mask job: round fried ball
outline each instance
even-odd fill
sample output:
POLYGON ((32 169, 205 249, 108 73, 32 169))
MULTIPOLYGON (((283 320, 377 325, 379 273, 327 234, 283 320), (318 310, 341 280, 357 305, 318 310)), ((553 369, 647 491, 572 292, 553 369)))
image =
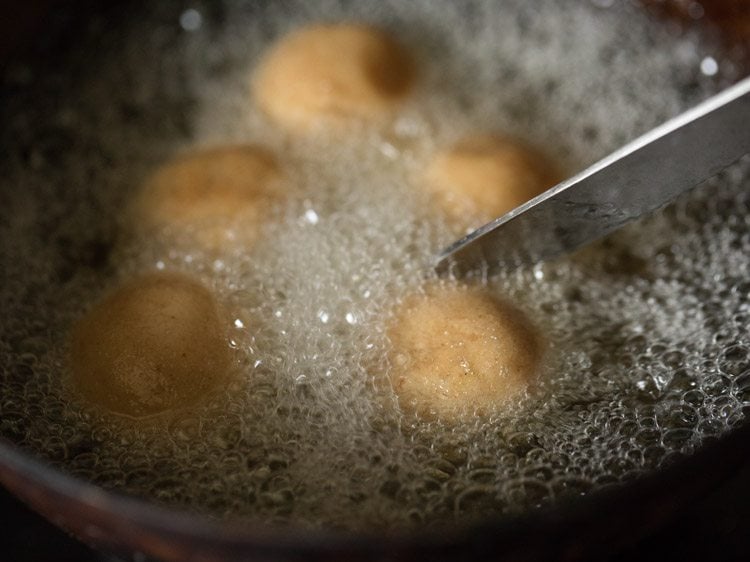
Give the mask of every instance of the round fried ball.
POLYGON ((428 166, 426 174, 426 185, 433 191, 441 205, 452 219, 464 225, 473 225, 472 218, 486 221, 498 218, 555 185, 562 179, 558 170, 544 155, 532 147, 511 138, 486 134, 468 137, 437 154, 428 166))
POLYGON ((390 382, 398 397, 402 410, 414 412, 423 417, 455 421, 477 413, 485 416, 522 394, 532 380, 540 361, 542 347, 536 331, 521 312, 478 288, 433 286, 424 294, 410 296, 399 306, 387 332, 392 345, 390 356, 391 369, 390 382))
POLYGON ((203 286, 185 275, 174 273, 154 273, 132 280, 96 304, 73 328, 71 342, 71 372, 73 388, 87 400, 114 413, 136 418, 153 415, 194 404, 225 380, 231 363, 231 356, 219 308, 212 294, 203 286))
POLYGON ((414 63, 408 53, 386 33, 374 28, 357 24, 330 24, 310 26, 293 32, 280 40, 267 54, 257 69, 253 83, 255 98, 261 109, 279 124, 293 130, 303 130, 319 124, 355 120, 372 122, 390 114, 412 89, 415 75, 414 63))
POLYGON ((251 245, 257 237, 261 225, 272 206, 282 198, 281 171, 274 155, 264 148, 254 145, 239 145, 200 150, 177 157, 158 168, 144 183, 135 201, 135 219, 137 223, 153 228, 169 227, 179 232, 187 232, 208 250, 217 250, 236 240, 251 245))

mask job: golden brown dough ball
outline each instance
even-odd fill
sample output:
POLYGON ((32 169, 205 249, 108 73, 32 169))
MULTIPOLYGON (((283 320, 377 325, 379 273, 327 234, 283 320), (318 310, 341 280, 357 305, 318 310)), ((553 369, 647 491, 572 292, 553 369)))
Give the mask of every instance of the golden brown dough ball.
POLYGON ((337 121, 356 120, 373 121, 389 115, 412 89, 415 75, 414 63, 408 53, 387 34, 375 28, 357 24, 329 24, 306 27, 289 34, 272 47, 256 70, 253 83, 255 98, 261 109, 279 124, 294 130, 303 130, 323 122, 330 124, 337 121))
POLYGON ((533 378, 542 354, 542 346, 534 328, 520 311, 496 299, 479 288, 431 286, 426 293, 409 297, 398 308, 388 331, 392 347, 390 358, 392 369, 390 381, 403 411, 412 411, 427 419, 435 417, 450 421, 462 419, 475 413, 486 415, 521 394, 533 378))
POLYGON ((501 216, 557 184, 562 178, 553 164, 539 151, 519 141, 505 137, 487 134, 468 137, 438 153, 429 165, 426 174, 426 184, 435 194, 439 202, 451 218, 463 225, 475 225, 473 219, 488 221, 501 216))
POLYGON ((144 220, 147 227, 160 227, 169 226, 176 230, 189 232, 208 250, 218 250, 227 244, 237 240, 250 244, 255 241, 260 227, 272 205, 282 198, 282 173, 274 155, 264 148, 253 145, 239 145, 200 150, 180 156, 158 168, 144 183, 135 201, 135 220, 139 223, 144 220))
POLYGON ((154 273, 132 280, 99 302, 73 328, 71 346, 71 375, 74 389, 90 402, 115 413, 137 418, 161 413, 194 404, 226 379, 232 361, 219 307, 211 293, 203 286, 185 275, 174 273, 154 273))

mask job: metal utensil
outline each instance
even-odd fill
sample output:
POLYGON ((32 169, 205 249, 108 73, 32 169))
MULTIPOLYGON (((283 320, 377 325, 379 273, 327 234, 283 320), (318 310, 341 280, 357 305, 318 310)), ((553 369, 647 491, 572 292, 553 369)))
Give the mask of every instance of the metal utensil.
POLYGON ((457 274, 483 266, 490 269, 515 267, 555 257, 593 241, 640 217, 661 208, 692 187, 717 173, 750 151, 750 76, 690 110, 666 122, 606 157, 582 172, 550 189, 505 215, 487 224, 451 245, 438 256, 436 267, 441 273, 450 270, 457 274))

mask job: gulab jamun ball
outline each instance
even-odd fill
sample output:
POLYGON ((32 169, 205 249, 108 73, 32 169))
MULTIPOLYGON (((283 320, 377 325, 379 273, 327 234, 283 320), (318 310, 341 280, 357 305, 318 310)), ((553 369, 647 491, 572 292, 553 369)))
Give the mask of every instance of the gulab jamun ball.
POLYGON ((533 380, 542 356, 542 345, 538 333, 522 312, 478 287, 435 285, 427 288, 426 292, 409 296, 398 307, 387 331, 392 347, 390 353, 390 382, 397 395, 401 409, 429 419, 438 418, 449 421, 461 420, 475 414, 487 415, 501 408, 522 394, 533 380))
POLYGON ((453 145, 437 153, 427 167, 424 183, 434 196, 449 218, 463 226, 474 227, 503 215, 557 184, 563 179, 557 167, 537 149, 516 139, 492 134, 481 134, 464 138, 453 145))
POLYGON ((256 103, 276 123, 290 130, 308 130, 320 125, 340 124, 353 121, 371 122, 380 120, 394 112, 413 88, 415 80, 415 65, 409 53, 385 32, 367 25, 342 23, 309 26, 292 32, 273 45, 260 64, 253 77, 253 90, 256 103))
POLYGON ((159 272, 144 275, 126 283, 97 303, 73 328, 70 349, 71 382, 74 390, 89 402, 113 413, 136 418, 146 417, 195 404, 226 381, 232 361, 231 353, 220 308, 210 290, 184 274, 159 272))
POLYGON ((188 232, 205 250, 222 250, 226 245, 239 242, 249 246, 256 240, 261 226, 274 205, 284 198, 283 174, 276 158, 269 150, 257 145, 239 145, 203 149, 181 155, 159 167, 145 182, 136 198, 133 219, 137 227, 154 228, 168 227, 179 232, 188 232))

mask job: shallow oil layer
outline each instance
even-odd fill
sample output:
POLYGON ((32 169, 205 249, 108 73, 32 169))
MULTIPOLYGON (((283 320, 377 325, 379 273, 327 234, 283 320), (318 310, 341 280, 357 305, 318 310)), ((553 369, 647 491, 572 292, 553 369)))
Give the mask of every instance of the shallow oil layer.
POLYGON ((722 86, 725 75, 706 76, 705 57, 718 55, 696 36, 678 36, 630 9, 602 8, 602 2, 542 3, 476 1, 466 4, 424 1, 406 3, 226 3, 220 7, 195 5, 190 12, 163 6, 106 34, 94 22, 69 67, 43 73, 17 64, 5 76, 0 191, 0 309, 0 434, 67 472, 109 488, 210 514, 327 527, 396 527, 470 520, 491 513, 515 512, 622 481, 656 468, 740 423, 750 375, 748 252, 750 244, 748 217, 750 165, 741 162, 661 214, 569 259, 484 281, 527 313, 544 331, 551 348, 537 391, 501 415, 453 426, 401 416, 387 387, 377 382, 387 374, 385 325, 390 307, 432 275, 425 264, 455 236, 419 190, 417 177, 434 149, 474 130, 496 130, 518 135, 541 146, 572 173, 722 86), (64 388, 66 335, 70 326, 105 289, 141 270, 174 269, 193 273, 214 289, 232 313, 229 327, 239 358, 234 384, 197 410, 137 425, 94 412, 69 397, 64 388), (391 126, 354 133, 345 142, 326 136, 302 139, 287 136, 253 108, 248 80, 268 42, 303 22, 354 18, 383 25, 415 53, 422 74, 417 94, 391 126), (291 184, 288 205, 278 208, 258 247, 204 255, 184 236, 140 236, 122 210, 153 166, 182 149, 232 142, 260 142, 278 152, 291 184))

